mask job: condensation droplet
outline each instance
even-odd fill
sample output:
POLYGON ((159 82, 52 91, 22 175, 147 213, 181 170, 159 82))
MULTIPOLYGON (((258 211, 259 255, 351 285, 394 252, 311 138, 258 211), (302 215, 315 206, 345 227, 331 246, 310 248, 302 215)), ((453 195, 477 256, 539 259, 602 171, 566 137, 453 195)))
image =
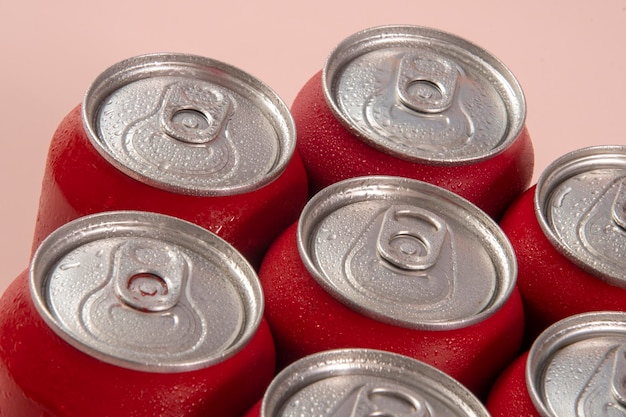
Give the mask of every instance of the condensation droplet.
POLYGON ((64 271, 75 268, 80 267, 81 263, 79 262, 69 262, 71 263, 66 263, 59 266, 60 269, 64 271))

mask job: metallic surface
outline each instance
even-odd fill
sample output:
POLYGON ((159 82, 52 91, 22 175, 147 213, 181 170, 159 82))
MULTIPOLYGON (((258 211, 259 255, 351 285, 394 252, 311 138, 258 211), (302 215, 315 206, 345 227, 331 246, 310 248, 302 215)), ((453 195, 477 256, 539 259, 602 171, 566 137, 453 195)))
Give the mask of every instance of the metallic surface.
POLYGON ((203 368, 222 361, 242 349, 254 334, 260 322, 263 309, 262 291, 255 272, 239 253, 217 236, 195 225, 172 217, 150 213, 128 211, 105 213, 83 217, 60 228, 42 243, 32 261, 30 277, 31 292, 37 309, 47 323, 58 335, 78 349, 102 360, 122 367, 157 372, 177 372, 203 368))
POLYGON ((461 416, 487 417, 488 413, 477 399, 463 386, 445 374, 428 365, 401 355, 376 350, 358 349, 347 349, 322 352, 306 357, 285 368, 274 380, 263 398, 261 417, 280 417, 322 416, 337 417, 400 416, 412 417, 461 416))
POLYGON ((358 32, 341 42, 330 55, 323 70, 323 89, 329 106, 335 115, 347 128, 369 144, 402 159, 419 162, 443 164, 474 163, 492 157, 506 148, 519 136, 525 120, 525 99, 517 80, 499 60, 483 49, 463 39, 444 32, 417 26, 380 26, 358 32))
POLYGON ((237 194, 257 189, 269 183, 282 172, 290 159, 295 147, 295 128, 287 107, 269 87, 250 75, 230 65, 204 57, 182 54, 151 54, 131 58, 113 65, 96 78, 85 94, 83 105, 83 121, 92 144, 105 159, 129 176, 156 187, 180 193, 207 196, 237 194))
POLYGON ((601 416, 626 416, 626 314, 619 312, 592 312, 568 317, 550 327, 536 339, 530 351, 527 363, 526 374, 527 384, 532 401, 540 414, 545 417, 576 416, 580 417, 601 416))
POLYGON ((418 329, 447 329, 463 327, 483 320, 504 305, 515 285, 517 266, 512 248, 497 225, 483 212, 462 198, 441 188, 422 182, 398 177, 372 176, 346 180, 327 187, 312 198, 302 212, 298 228, 298 242, 300 254, 306 267, 319 284, 340 301, 363 314, 391 324, 418 329))
POLYGON ((626 288, 626 146, 597 146, 585 148, 571 152, 554 161, 542 174, 537 184, 535 199, 535 210, 540 225, 546 236, 558 250, 576 264, 599 278, 619 287, 626 288))

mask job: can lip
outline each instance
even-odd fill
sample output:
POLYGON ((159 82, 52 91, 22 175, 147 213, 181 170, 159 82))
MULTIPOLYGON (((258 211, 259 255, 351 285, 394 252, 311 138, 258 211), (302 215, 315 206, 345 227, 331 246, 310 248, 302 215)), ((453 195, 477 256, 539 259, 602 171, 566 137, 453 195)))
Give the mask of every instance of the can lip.
POLYGON ((524 127, 526 116, 526 103, 523 91, 517 79, 503 62, 485 49, 461 37, 444 31, 422 26, 397 24, 398 25, 385 25, 368 28, 355 33, 341 41, 328 56, 322 71, 322 83, 323 93, 327 104, 340 123, 353 134, 371 146, 401 159, 424 164, 448 166, 477 163, 491 158, 503 152, 517 139, 524 127), (419 155, 408 155, 403 148, 387 143, 383 144, 366 131, 353 124, 338 104, 334 93, 336 80, 345 68, 358 57, 375 50, 395 46, 413 46, 417 44, 431 47, 435 45, 444 45, 448 53, 467 62, 471 61, 474 55, 486 78, 502 81, 501 94, 511 98, 507 100, 507 112, 508 124, 506 132, 499 145, 481 155, 463 157, 458 155, 453 158, 425 154, 419 155))
POLYGON ((368 176, 353 178, 341 181, 325 188, 312 197, 302 211, 297 228, 297 242, 300 256, 306 268, 320 286, 336 299, 349 307, 370 318, 393 325, 418 330, 446 330, 462 328, 481 322, 494 314, 507 302, 515 288, 517 275, 517 263, 511 243, 497 224, 485 213, 469 201, 443 188, 414 179, 390 176, 368 176), (468 223, 467 228, 485 247, 485 252, 492 262, 495 276, 492 291, 487 302, 480 311, 467 317, 442 319, 424 318, 419 310, 407 312, 408 306, 404 306, 401 310, 395 309, 378 299, 370 299, 368 294, 363 295, 350 284, 344 285, 343 281, 337 283, 337 277, 328 275, 320 266, 312 249, 319 238, 317 229, 319 221, 346 205, 378 199, 386 204, 394 199, 394 193, 401 193, 399 199, 410 198, 422 204, 425 208, 437 211, 446 219, 462 219, 468 223))
POLYGON ((594 262, 585 258, 581 253, 573 248, 556 234, 553 228, 550 212, 550 206, 553 201, 552 197, 559 186, 565 181, 576 176, 581 175, 593 170, 616 168, 626 171, 626 146, 620 145, 600 145, 578 149, 565 154, 553 161, 541 174, 536 185, 534 197, 534 209, 537 220, 544 234, 549 241, 558 251, 574 264, 591 274, 605 281, 622 288, 626 287, 625 277, 623 269, 609 270, 603 267, 601 262, 594 262))
POLYGON ((573 315, 561 320, 544 330, 535 340, 530 348, 525 368, 525 378, 528 392, 535 407, 540 414, 545 417, 552 417, 553 413, 548 408, 546 402, 546 394, 542 387, 541 381, 545 378, 546 365, 553 356, 561 350, 575 343, 599 337, 616 336, 626 339, 626 313, 615 311, 597 311, 573 315))
POLYGON ((483 404, 465 387, 447 374, 425 363, 403 355, 381 350, 349 348, 324 351, 307 356, 287 366, 275 377, 267 389, 261 404, 261 417, 277 417, 290 398, 309 385, 322 381, 327 378, 346 377, 357 375, 364 377, 383 378, 421 393, 444 403, 462 415, 478 417, 485 417, 489 415, 483 404))
POLYGON ((130 177, 157 188, 177 193, 198 196, 223 196, 240 194, 256 190, 272 182, 285 170, 295 150, 296 137, 295 124, 288 107, 273 89, 260 80, 240 69, 218 60, 191 54, 171 52, 156 52, 132 57, 116 63, 97 76, 85 92, 82 103, 82 113, 83 125, 90 141, 100 155, 113 166, 130 177), (201 183, 189 184, 169 179, 165 180, 157 178, 142 167, 130 167, 113 152, 100 136, 98 132, 98 116, 101 105, 113 92, 134 82, 162 76, 175 76, 187 79, 210 82, 246 97, 260 109, 275 131, 280 142, 273 164, 263 178, 239 184, 205 184, 201 183))
MULTIPOLYGON (((29 286, 32 299, 36 309, 46 324, 61 338, 75 348, 102 361, 125 368, 147 372, 172 373, 198 370, 217 364, 231 357, 244 348, 255 334, 261 322, 264 305, 263 292, 255 271, 245 258, 235 249, 220 237, 197 225, 174 217, 150 212, 132 211, 113 211, 84 216, 62 226, 49 235, 40 245, 33 255, 29 273, 29 286), (62 317, 54 308, 52 297, 48 292, 52 272, 65 269, 60 263, 65 255, 90 243, 119 238, 146 238, 178 246, 216 263, 232 283, 238 298, 236 308, 242 310, 235 333, 226 337, 227 341, 217 347, 213 346, 197 355, 193 353, 181 358, 176 357, 177 352, 168 351, 165 356, 151 356, 149 351, 146 359, 139 354, 131 356, 102 351, 98 348, 102 344, 93 344, 91 340, 80 339, 85 334, 76 332, 67 326, 67 317, 62 317)), ((192 329, 206 333, 207 329, 192 329)), ((113 269, 108 263, 104 268, 113 269)), ((102 285, 100 281, 95 281, 98 285, 102 285)), ((80 305, 86 304, 81 300, 80 305)))

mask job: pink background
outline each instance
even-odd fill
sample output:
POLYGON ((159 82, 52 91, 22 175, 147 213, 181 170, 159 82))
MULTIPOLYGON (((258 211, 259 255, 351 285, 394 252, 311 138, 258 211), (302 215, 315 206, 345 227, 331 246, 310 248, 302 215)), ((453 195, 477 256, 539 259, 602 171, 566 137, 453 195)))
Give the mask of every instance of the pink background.
POLYGON ((190 1, 181 2, 153 0, 68 1, 5 1, 0 2, 0 113, 2 140, 0 155, 0 188, 4 197, 0 203, 0 261, 4 268, 0 280, 0 293, 27 266, 45 159, 50 138, 61 119, 79 102, 91 81, 107 67, 128 57, 151 52, 186 52, 205 56, 226 62, 252 74, 270 86, 290 105, 299 89, 323 64, 326 57, 338 42, 355 32, 372 26, 401 23, 427 26, 454 33, 483 47, 501 59, 514 73, 525 92, 528 110, 527 123, 536 151, 535 179, 550 162, 567 152, 587 146, 605 144, 626 144, 626 105, 626 0, 531 0, 514 2, 478 0, 417 1, 321 0, 304 3, 293 1, 190 1))

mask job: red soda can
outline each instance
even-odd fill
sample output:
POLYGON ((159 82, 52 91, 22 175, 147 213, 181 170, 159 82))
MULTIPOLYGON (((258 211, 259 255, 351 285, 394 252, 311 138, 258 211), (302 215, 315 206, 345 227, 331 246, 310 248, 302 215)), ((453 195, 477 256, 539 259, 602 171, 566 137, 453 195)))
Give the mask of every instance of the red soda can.
POLYGON ((473 394, 452 378, 427 364, 405 356, 382 351, 363 349, 343 349, 322 352, 308 356, 292 364, 277 375, 266 392, 263 400, 247 413, 244 417, 303 417, 326 416, 330 417, 357 416, 430 416, 489 417, 486 408, 473 394))
POLYGON ((494 384, 486 403, 487 408, 493 417, 527 416, 540 417, 561 417, 622 416, 626 414, 626 313, 609 311, 585 313, 571 316, 552 325, 536 339, 530 350, 513 362, 494 384))
POLYGON ((412 178, 432 183, 457 193, 475 204, 493 217, 499 217, 506 207, 528 187, 533 175, 534 153, 530 137, 525 126, 526 105, 522 89, 510 70, 498 59, 480 47, 454 35, 425 27, 400 25, 370 28, 354 34, 343 41, 332 51, 322 70, 314 75, 301 89, 292 106, 298 137, 297 147, 307 170, 310 191, 314 193, 335 182, 352 177, 371 175, 390 175, 412 178))
POLYGON ((594 146, 573 151, 557 159, 542 172, 538 182, 507 210, 500 224, 514 248, 518 262, 518 286, 525 306, 528 345, 543 330, 560 319, 583 312, 609 310, 626 311, 626 146, 594 146))
POLYGON ((298 222, 290 227, 271 245, 258 273, 266 298, 265 314, 275 339, 279 368, 304 356, 325 350, 356 347, 391 351, 421 360, 442 370, 479 395, 483 394, 500 371, 519 354, 523 332, 523 309, 516 285, 516 264, 512 248, 495 222, 482 211, 458 195, 431 184, 401 177, 371 176, 340 181, 322 190, 307 203, 298 222))
POLYGON ((33 257, 30 269, 15 279, 0 299, 0 400, 0 415, 28 417, 141 416, 239 416, 261 398, 275 373, 275 351, 270 331, 262 316, 264 300, 255 270, 231 245, 212 233, 194 224, 162 214, 128 211, 101 213, 79 218, 59 228, 43 241, 33 257))
POLYGON ((183 54, 151 54, 131 58, 113 65, 96 78, 85 94, 83 102, 66 116, 52 138, 43 180, 33 247, 33 251, 45 237, 59 226, 75 218, 102 211, 133 210, 159 212, 193 222, 217 234, 233 245, 256 266, 267 247, 276 236, 297 218, 308 197, 306 173, 295 148, 295 127, 288 108, 270 88, 247 73, 221 62, 202 57, 183 54))

